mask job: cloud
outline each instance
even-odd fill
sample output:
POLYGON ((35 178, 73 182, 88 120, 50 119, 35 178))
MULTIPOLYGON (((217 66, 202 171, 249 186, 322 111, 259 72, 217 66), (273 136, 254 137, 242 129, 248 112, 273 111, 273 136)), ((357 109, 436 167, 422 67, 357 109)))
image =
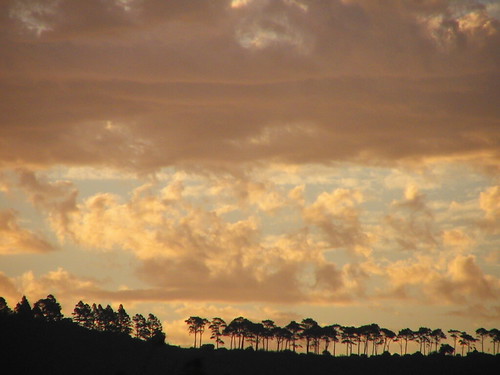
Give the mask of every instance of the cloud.
POLYGON ((459 255, 449 263, 448 267, 447 278, 437 283, 436 290, 448 299, 459 300, 468 296, 472 296, 477 299, 486 300, 496 299, 500 298, 500 279, 492 275, 485 275, 476 262, 475 256, 471 255, 459 255))
POLYGON ((15 303, 21 297, 21 293, 11 278, 10 278, 2 272, 0 272, 0 295, 8 300, 11 304, 11 308, 16 307, 11 303, 15 303))
POLYGON ((359 218, 359 209, 357 205, 364 200, 360 191, 339 188, 330 193, 326 192, 321 193, 313 204, 304 208, 303 213, 303 217, 305 222, 320 229, 329 246, 333 248, 346 248, 354 252, 363 253, 369 252, 369 249, 365 250, 369 244, 367 236, 363 230, 359 218))
POLYGON ((486 323, 493 323, 497 322, 500 317, 500 306, 496 305, 491 307, 487 307, 482 304, 476 304, 468 307, 456 310, 452 310, 448 312, 448 315, 461 317, 469 319, 480 319, 486 323))
POLYGON ((465 230, 458 228, 453 228, 455 229, 447 230, 443 231, 442 237, 442 241, 443 245, 448 246, 460 251, 465 251, 469 250, 476 242, 473 237, 467 234, 465 230))
POLYGON ((500 229, 500 186, 492 186, 485 191, 480 193, 479 202, 480 207, 484 212, 484 220, 480 221, 480 226, 488 232, 494 234, 499 233, 500 229))
MULTIPOLYGON (((338 268, 335 263, 326 260, 323 253, 336 241, 335 246, 347 246, 357 252, 362 248, 364 235, 360 227, 355 205, 363 199, 360 192, 340 189, 321 194, 311 205, 305 205, 302 186, 285 189, 268 182, 261 183, 225 177, 219 180, 213 176, 189 179, 187 175, 177 174, 163 182, 146 183, 130 192, 128 200, 110 193, 98 193, 77 202, 78 190, 70 181, 49 181, 40 173, 19 171, 20 178, 17 187, 26 193, 29 200, 45 214, 60 239, 93 251, 129 251, 136 259, 136 274, 149 288, 134 290, 110 291, 95 288, 88 291, 94 295, 137 301, 163 300, 174 301, 188 300, 199 301, 209 298, 215 301, 245 301, 333 303, 349 303, 362 294, 363 285, 368 277, 353 265, 338 268), (274 217, 275 211, 283 208, 285 202, 297 229, 267 234, 261 222, 274 217), (326 241, 317 238, 312 226, 323 229, 322 224, 325 228, 326 241), (310 225, 300 226, 303 212, 310 225), (228 205, 234 207, 229 216, 224 209, 228 205)), ((51 287, 54 273, 33 284, 51 287)), ((85 292, 78 287, 75 293, 85 292)))
POLYGON ((431 257, 419 257, 414 260, 396 261, 386 267, 385 271, 390 281, 390 292, 384 296, 391 296, 395 298, 399 298, 422 301, 429 303, 448 304, 462 304, 469 305, 483 301, 494 302, 500 300, 500 279, 496 276, 484 273, 477 263, 474 255, 457 255, 448 259, 444 257, 437 258, 431 257))
POLYGON ((394 239, 400 249, 405 250, 435 249, 439 244, 437 236, 438 236, 434 216, 427 204, 425 194, 421 193, 414 185, 409 185, 405 191, 405 196, 403 200, 392 202, 392 212, 385 216, 385 221, 388 226, 388 232, 385 236, 386 241, 391 241, 390 238, 394 239))
POLYGON ((117 298, 109 298, 113 293, 106 292, 102 285, 102 281, 86 277, 82 277, 70 272, 62 267, 56 269, 48 272, 37 277, 33 271, 29 270, 24 272, 20 276, 10 277, 0 271, 0 295, 6 297, 12 309, 23 295, 27 296, 29 301, 33 303, 49 294, 54 294, 62 306, 66 315, 70 314, 74 305, 80 300, 100 303, 105 297, 107 301, 124 301, 117 298))
POLYGON ((495 172, 499 163, 497 127, 498 109, 491 97, 497 97, 499 23, 490 7, 475 4, 457 11, 453 1, 425 2, 382 2, 376 5, 368 1, 293 1, 209 2, 197 0, 170 3, 158 0, 102 2, 12 0, 1 5, 2 71, 1 85, 4 99, 0 105, 3 116, 0 132, 0 166, 45 168, 55 165, 109 167, 146 174, 166 167, 238 169, 275 162, 293 164, 349 162, 367 165, 412 165, 439 160, 458 160, 478 164, 495 172), (440 48, 451 39, 452 48, 440 48))
POLYGON ((32 171, 25 169, 19 169, 15 171, 18 180, 15 184, 26 193, 28 200, 38 209, 48 214, 48 220, 61 240, 69 232, 68 227, 70 214, 76 211, 76 202, 78 194, 78 190, 71 181, 50 181, 43 176, 38 175, 32 171))
POLYGON ((27 271, 18 277, 14 279, 20 291, 34 300, 41 298, 50 293, 54 294, 59 299, 64 301, 65 308, 69 309, 72 306, 80 299, 87 300, 92 300, 101 295, 103 291, 99 281, 94 279, 78 276, 59 266, 56 270, 50 271, 38 277, 31 271, 27 271))
POLYGON ((49 242, 43 235, 21 227, 19 223, 19 217, 17 212, 11 209, 0 210, 0 254, 8 255, 10 254, 33 253, 44 254, 56 250, 56 247, 49 242))

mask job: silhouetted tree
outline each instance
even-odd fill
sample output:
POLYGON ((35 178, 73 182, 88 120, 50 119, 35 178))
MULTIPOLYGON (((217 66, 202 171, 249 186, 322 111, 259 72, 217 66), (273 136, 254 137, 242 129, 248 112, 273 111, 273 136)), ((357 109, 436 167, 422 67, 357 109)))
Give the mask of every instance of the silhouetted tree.
POLYGON ((303 319, 300 325, 300 337, 305 338, 306 342, 306 353, 309 353, 311 340, 313 340, 315 336, 317 333, 315 329, 316 328, 318 327, 318 323, 314 320, 311 318, 307 318, 303 319))
POLYGON ((40 306, 35 303, 33 306, 31 313, 32 313, 33 318, 38 319, 44 319, 43 314, 40 308, 40 306))
POLYGON ((234 320, 228 325, 225 326, 227 327, 222 330, 223 336, 228 336, 230 340, 230 350, 231 348, 232 350, 235 345, 236 331, 233 323, 234 321, 234 320))
POLYGON ((256 323, 249 321, 248 320, 247 330, 246 328, 247 333, 247 337, 249 337, 252 343, 255 343, 255 350, 259 350, 259 345, 261 341, 263 341, 264 336, 266 331, 262 323, 256 323))
POLYGON ((227 325, 223 319, 217 317, 213 318, 209 325, 209 329, 211 330, 211 336, 210 338, 215 340, 217 350, 219 346, 224 344, 224 342, 221 338, 223 334, 224 329, 228 326, 227 325))
POLYGON ((364 346, 363 353, 368 356, 368 347, 369 341, 373 341, 373 346, 372 355, 375 351, 375 343, 380 337, 380 328, 378 325, 373 323, 373 324, 361 326, 357 330, 359 337, 364 341, 364 346))
POLYGON ((128 335, 130 334, 132 330, 131 325, 132 327, 132 322, 130 317, 124 308, 122 304, 120 304, 118 309, 117 312, 117 322, 119 327, 119 331, 128 335))
POLYGON ((205 327, 208 323, 207 319, 196 316, 192 316, 186 320, 185 321, 188 325, 188 329, 190 334, 193 333, 195 338, 194 341, 194 346, 196 349, 197 345, 197 336, 199 333, 199 346, 201 347, 202 334, 203 334, 205 327))
POLYGON ((94 320, 94 329, 100 331, 104 331, 105 329, 105 323, 104 310, 101 304, 97 305, 94 303, 92 306, 92 316, 94 320))
POLYGON ((134 323, 134 329, 135 337, 140 339, 147 340, 150 336, 151 334, 145 317, 141 314, 137 314, 133 316, 132 320, 134 323))
POLYGON ((291 332, 286 329, 285 328, 276 326, 273 330, 273 335, 276 340, 276 351, 284 350, 285 343, 289 340, 291 340, 291 332))
POLYGON ((328 352, 330 342, 333 342, 333 354, 335 357, 336 353, 336 342, 340 341, 339 340, 338 337, 338 333, 336 329, 337 325, 329 325, 322 328, 322 337, 325 342, 325 348, 324 350, 328 352))
POLYGON ((500 342, 500 330, 493 328, 494 329, 489 330, 488 334, 491 339, 492 343, 492 354, 496 355, 498 351, 498 347, 500 342))
POLYGON ((73 320, 82 326, 88 329, 94 329, 94 319, 91 307, 87 304, 80 300, 75 306, 74 310, 72 314, 73 316, 73 320))
POLYGON ((293 352, 296 352, 297 345, 297 341, 299 337, 299 335, 302 329, 301 325, 295 321, 291 321, 285 328, 289 331, 291 335, 290 336, 292 344, 292 348, 293 352))
POLYGON ((147 341, 159 344, 164 344, 166 335, 163 331, 162 325, 159 319, 154 315, 150 313, 148 316, 147 322, 146 323, 148 328, 149 336, 148 338, 147 336, 147 341))
POLYGON ((461 333, 460 331, 452 329, 451 329, 447 331, 453 339, 454 341, 453 350, 454 348, 454 353, 456 356, 456 346, 457 340, 459 337, 461 333))
POLYGON ((440 348, 439 349, 439 353, 445 355, 451 355, 453 354, 455 350, 454 349, 451 345, 447 344, 441 344, 440 348))
POLYGON ((12 314, 12 311, 8 305, 7 302, 4 297, 0 297, 0 318, 4 317, 9 316, 12 314))
POLYGON ((62 320, 63 316, 61 312, 61 305, 56 301, 55 297, 50 293, 45 299, 41 299, 37 301, 34 305, 34 315, 39 315, 47 321, 50 322, 62 320))
POLYGON ((460 339, 459 342, 462 347, 462 357, 463 355, 464 347, 467 347, 467 352, 468 354, 471 350, 473 343, 477 341, 477 339, 476 339, 467 333, 466 332, 462 332, 460 335, 460 339))
POLYGON ((360 355, 360 350, 362 339, 362 332, 360 327, 353 327, 352 334, 352 340, 355 345, 356 343, 357 349, 357 355, 360 355))
POLYGON ((438 345, 440 344, 441 340, 443 340, 447 338, 443 331, 442 330, 438 328, 439 329, 434 329, 430 334, 430 336, 432 340, 435 344, 435 349, 437 353, 438 350, 438 345))
POLYGON ((322 339, 324 339, 323 330, 323 328, 319 325, 315 325, 317 326, 311 327, 310 332, 312 339, 312 346, 315 354, 319 354, 320 350, 320 344, 322 339))
POLYGON ((481 350, 484 354, 484 341, 485 337, 487 337, 489 333, 489 331, 484 328, 478 328, 475 332, 481 342, 481 350))
POLYGON ((235 347, 236 348, 243 349, 245 344, 245 339, 252 337, 251 326, 253 323, 247 319, 241 316, 232 320, 229 324, 224 331, 224 335, 227 335, 231 337, 231 348, 235 347))
POLYGON ((120 332, 120 328, 118 320, 118 315, 109 304, 102 310, 101 315, 101 319, 103 327, 103 330, 107 332, 120 332))
POLYGON ((274 337, 274 330, 276 327, 274 321, 270 320, 263 320, 262 323, 265 330, 264 334, 265 344, 265 348, 268 352, 269 348, 269 340, 272 340, 274 337))
POLYGON ((349 326, 342 326, 341 328, 340 326, 341 332, 341 342, 346 345, 346 355, 348 356, 352 354, 352 349, 357 339, 358 335, 357 330, 355 327, 349 326))
POLYGON ((398 338, 402 340, 403 343, 404 341, 404 348, 405 346, 404 354, 407 354, 407 350, 408 344, 409 341, 413 340, 414 336, 414 332, 410 329, 408 328, 407 328, 400 330, 398 333, 398 338))
POLYGON ((422 354, 426 355, 425 347, 426 349, 426 344, 430 342, 430 335, 432 331, 432 330, 426 327, 420 327, 418 331, 413 332, 415 340, 419 343, 419 350, 422 354))
POLYGON ((33 315, 31 306, 26 296, 22 296, 22 297, 21 301, 17 303, 16 307, 14 309, 15 314, 20 317, 23 318, 33 318, 33 315))
POLYGON ((381 328, 380 331, 382 335, 383 341, 383 352, 391 350, 390 349, 390 343, 398 336, 392 330, 385 328, 381 328))

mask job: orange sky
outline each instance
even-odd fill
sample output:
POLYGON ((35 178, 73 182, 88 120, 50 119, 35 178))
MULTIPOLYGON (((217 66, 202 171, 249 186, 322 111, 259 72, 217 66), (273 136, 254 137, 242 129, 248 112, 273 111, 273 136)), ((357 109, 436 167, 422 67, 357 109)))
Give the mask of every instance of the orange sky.
POLYGON ((499 118, 500 6, 496 1, 398 0, 391 1, 349 0, 306 1, 302 0, 165 1, 155 0, 8 0, 0 3, 0 292, 13 306, 24 293, 33 301, 53 292, 69 314, 77 301, 123 304, 132 312, 154 311, 164 321, 170 343, 189 344, 183 321, 189 314, 230 319, 240 315, 256 320, 271 318, 281 324, 311 316, 320 322, 359 325, 375 322, 393 329, 424 326, 473 330, 500 324, 500 123, 499 118))

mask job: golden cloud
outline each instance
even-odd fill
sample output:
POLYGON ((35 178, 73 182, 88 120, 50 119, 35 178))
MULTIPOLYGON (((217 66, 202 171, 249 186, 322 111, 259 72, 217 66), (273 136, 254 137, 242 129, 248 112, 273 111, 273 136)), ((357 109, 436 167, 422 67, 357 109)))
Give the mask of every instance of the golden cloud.
POLYGON ((56 250, 56 247, 49 242, 43 235, 21 227, 19 224, 19 217, 17 212, 11 209, 6 210, 0 210, 0 254, 42 253, 46 253, 56 250))

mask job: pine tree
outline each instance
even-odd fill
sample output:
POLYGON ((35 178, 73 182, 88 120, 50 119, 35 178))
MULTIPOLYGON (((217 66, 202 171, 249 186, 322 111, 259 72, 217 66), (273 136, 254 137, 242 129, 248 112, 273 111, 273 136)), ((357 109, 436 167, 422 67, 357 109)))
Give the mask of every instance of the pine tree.
POLYGON ((227 327, 227 325, 223 319, 216 317, 214 318, 213 318, 209 326, 209 330, 210 329, 212 334, 210 338, 215 340, 217 350, 219 346, 224 344, 224 342, 221 338, 223 334, 223 330, 227 327))
POLYGON ((33 318, 33 315, 31 306, 26 296, 23 296, 20 302, 18 302, 14 310, 15 314, 19 317, 24 318, 33 318))
POLYGON ((38 319, 42 319, 44 318, 42 310, 41 310, 39 305, 36 302, 33 306, 32 312, 33 318, 38 319))
POLYGON ((141 339, 146 340, 150 337, 150 333, 149 328, 147 322, 145 318, 142 314, 135 314, 132 319, 134 323, 134 327, 135 337, 141 339))
POLYGON ((111 306, 109 304, 103 309, 102 314, 102 318, 103 330, 107 332, 119 332, 120 330, 118 322, 118 317, 117 313, 113 310, 111 306))
POLYGON ((8 305, 7 302, 4 297, 0 297, 0 317, 4 317, 8 316, 12 314, 12 311, 8 305))
POLYGON ((130 317, 125 310, 122 304, 120 304, 117 313, 119 331, 128 335, 130 335, 132 328, 131 329, 132 322, 130 317))
POLYGON ((60 320, 63 318, 63 314, 61 312, 61 305, 56 301, 55 297, 50 293, 45 299, 41 299, 35 303, 33 313, 35 317, 39 317, 43 318, 47 321, 51 322, 60 320))
POLYGON ((101 304, 97 305, 94 303, 92 307, 92 313, 94 321, 94 329, 98 330, 99 331, 104 331, 105 329, 105 321, 104 310, 101 304))
POLYGON ((76 305, 72 314, 74 316, 73 320, 83 327, 90 329, 94 328, 94 319, 91 307, 87 304, 83 303, 83 301, 79 301, 77 305, 76 305))
POLYGON ((147 320, 147 324, 149 331, 149 336, 147 340, 148 341, 156 343, 164 343, 165 341, 165 334, 163 331, 162 325, 159 319, 154 315, 150 313, 147 320))

